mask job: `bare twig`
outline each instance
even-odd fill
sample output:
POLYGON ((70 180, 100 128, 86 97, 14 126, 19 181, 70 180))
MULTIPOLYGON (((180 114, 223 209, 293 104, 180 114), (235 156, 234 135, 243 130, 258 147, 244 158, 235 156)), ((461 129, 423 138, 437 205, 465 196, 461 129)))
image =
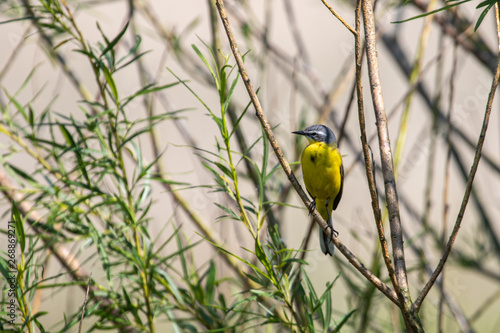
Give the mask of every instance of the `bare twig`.
MULTIPOLYGON (((237 46, 222 0, 216 0, 216 4, 230 44, 234 56, 244 83, 251 100, 256 110, 256 114, 277 157, 285 173, 306 206, 310 206, 310 201, 308 197, 302 189, 291 169, 289 164, 285 158, 279 145, 274 135, 271 127, 267 120, 251 82, 243 62, 243 60, 237 46)), ((342 243, 337 237, 332 237, 332 241, 339 250, 359 272, 371 282, 394 303, 398 304, 396 293, 377 277, 367 269, 363 265, 342 243)), ((311 215, 324 231, 329 233, 326 222, 322 219, 316 209, 311 215)))
MULTIPOLYGON (((500 56, 497 62, 497 68, 493 80, 487 102, 483 123, 478 141, 473 163, 470 170, 462 203, 452 232, 450 236, 444 253, 431 277, 419 295, 412 307, 413 310, 418 311, 423 301, 443 269, 455 241, 471 194, 473 182, 477 171, 488 125, 492 107, 493 100, 496 92, 500 75, 500 56)), ((497 27, 499 51, 500 55, 500 26, 497 15, 497 27)), ((498 16, 498 4, 495 4, 495 9, 498 16)))
MULTIPOLYGON (((450 79, 449 108, 447 118, 448 124, 446 134, 446 139, 447 151, 445 165, 444 187, 443 194, 443 219, 441 239, 441 245, 444 250, 445 246, 446 240, 445 237, 448 227, 448 219, 449 211, 448 196, 450 183, 449 179, 450 175, 451 147, 451 119, 453 107, 455 88, 455 77, 457 69, 458 57, 458 48, 456 44, 455 45, 453 57, 453 62, 450 79)), ((439 309, 438 316, 438 329, 443 332, 442 325, 443 307, 445 290, 444 283, 444 269, 442 270, 440 286, 441 292, 438 309, 439 309)))
POLYGON ((321 0, 323 3, 338 20, 354 35, 358 34, 357 33, 357 31, 355 30, 337 13, 336 12, 325 0, 321 0))
POLYGON ((394 288, 398 293, 398 286, 394 272, 394 269, 390 257, 382 221, 378 195, 375 183, 375 171, 373 167, 373 160, 367 140, 365 120, 364 105, 361 68, 362 63, 361 28, 360 20, 361 16, 361 0, 358 0, 357 3, 355 12, 356 20, 355 25, 357 33, 355 37, 356 78, 356 86, 359 124, 361 135, 361 140, 365 165, 365 169, 372 203, 372 207, 384 261, 388 270, 388 273, 394 288))
POLYGON ((86 293, 85 295, 83 304, 82 309, 78 332, 81 333, 85 311, 86 306, 88 299, 89 292, 91 283, 91 279, 92 273, 89 274, 89 275, 87 287, 86 293))
POLYGON ((393 161, 383 97, 378 65, 378 58, 376 44, 376 34, 375 25, 371 0, 362 0, 362 7, 363 17, 365 32, 366 50, 368 65, 368 71, 371 87, 371 92, 376 120, 383 176, 385 185, 385 191, 389 216, 395 273, 398 287, 396 291, 398 294, 399 304, 405 323, 406 329, 412 332, 422 331, 421 323, 416 312, 411 312, 411 300, 407 277, 404 251, 403 236, 401 224, 393 161))

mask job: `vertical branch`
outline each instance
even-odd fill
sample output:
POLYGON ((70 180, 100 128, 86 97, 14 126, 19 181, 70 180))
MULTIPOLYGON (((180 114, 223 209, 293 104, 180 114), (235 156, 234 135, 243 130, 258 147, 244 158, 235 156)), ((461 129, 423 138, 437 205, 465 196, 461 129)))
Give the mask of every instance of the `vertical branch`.
MULTIPOLYGON (((492 106, 500 75, 500 56, 497 60, 497 66, 489 94, 484 117, 482 126, 476 149, 473 163, 470 170, 462 203, 452 232, 448 240, 445 251, 431 277, 419 295, 412 307, 414 311, 418 312, 420 306, 442 271, 444 266, 451 251, 461 225, 470 196, 471 195, 473 182, 477 171, 488 126, 492 108, 492 106)), ((500 26, 498 10, 498 2, 495 5, 497 27, 498 47, 498 54, 500 55, 500 26)))
POLYGON ((396 292, 397 292, 401 310, 407 331, 422 331, 421 324, 416 312, 411 312, 411 300, 407 278, 406 267, 404 252, 404 246, 395 176, 386 115, 382 93, 382 88, 378 66, 378 58, 376 44, 376 34, 372 3, 371 0, 362 0, 362 6, 366 45, 366 50, 368 65, 368 71, 376 120, 381 160, 390 225, 395 273, 397 284, 396 292))
MULTIPOLYGON (((451 151, 451 117, 453 109, 454 91, 455 93, 454 84, 458 60, 458 46, 455 42, 453 57, 453 62, 450 80, 449 107, 447 118, 447 126, 446 137, 447 153, 445 163, 444 189, 443 192, 443 219, 441 241, 442 248, 444 249, 446 245, 445 235, 448 228, 448 219, 449 207, 448 200, 450 171, 451 151)), ((438 328, 441 333, 442 331, 442 322, 444 299, 445 292, 444 285, 444 269, 441 275, 440 288, 441 293, 438 308, 438 328)))
POLYGON ((391 149, 384 103, 382 95, 382 87, 379 74, 378 63, 378 58, 376 46, 376 36, 372 5, 370 0, 362 0, 363 17, 365 29, 366 48, 369 76, 374 109, 376 118, 384 182, 390 221, 392 243, 396 278, 400 289, 404 291, 405 295, 399 294, 400 299, 406 303, 409 299, 402 235, 399 208, 391 149))
POLYGON ((357 3, 355 13, 355 27, 356 31, 355 38, 356 81, 356 88, 358 108, 358 114, 362 146, 366 172, 373 210, 383 256, 392 283, 395 289, 398 293, 398 286, 394 272, 394 269, 391 261, 383 227, 379 202, 378 194, 376 190, 374 172, 372 165, 372 161, 366 133, 364 106, 361 68, 362 70, 362 62, 361 30, 360 26, 361 8, 361 0, 358 0, 357 3))

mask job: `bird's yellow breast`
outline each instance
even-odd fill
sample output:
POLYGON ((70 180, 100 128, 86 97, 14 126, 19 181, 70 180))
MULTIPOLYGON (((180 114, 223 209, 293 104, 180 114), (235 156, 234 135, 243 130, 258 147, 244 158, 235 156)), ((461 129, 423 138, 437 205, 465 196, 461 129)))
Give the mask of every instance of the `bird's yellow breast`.
POLYGON ((341 175, 340 168, 342 164, 342 158, 336 147, 332 147, 325 143, 321 142, 315 142, 306 147, 302 155, 301 160, 303 171, 304 182, 308 191, 317 201, 329 200, 333 201, 339 192, 341 185, 341 175))

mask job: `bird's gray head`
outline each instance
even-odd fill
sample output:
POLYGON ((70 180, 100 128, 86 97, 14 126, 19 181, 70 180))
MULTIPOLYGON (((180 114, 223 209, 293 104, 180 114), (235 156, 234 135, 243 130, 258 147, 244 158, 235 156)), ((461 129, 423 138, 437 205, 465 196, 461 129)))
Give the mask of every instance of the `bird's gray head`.
POLYGON ((335 136, 331 129, 326 126, 322 125, 313 125, 306 128, 305 130, 292 132, 292 133, 305 136, 310 142, 323 142, 327 144, 338 144, 335 136))

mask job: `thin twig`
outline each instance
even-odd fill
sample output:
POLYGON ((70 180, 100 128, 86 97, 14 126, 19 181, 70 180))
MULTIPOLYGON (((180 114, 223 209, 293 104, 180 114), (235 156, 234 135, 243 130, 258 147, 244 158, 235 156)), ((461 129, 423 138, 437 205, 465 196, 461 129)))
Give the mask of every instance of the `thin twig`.
POLYGON ((357 34, 356 30, 355 30, 337 13, 336 12, 325 0, 321 0, 323 3, 338 20, 354 35, 356 35, 357 34))
MULTIPOLYGON (((251 100, 256 110, 256 114, 277 157, 285 173, 306 206, 308 207, 311 203, 308 197, 302 189, 291 169, 289 164, 285 158, 279 145, 274 136, 272 129, 265 116, 264 113, 246 70, 243 60, 237 46, 222 0, 216 0, 216 4, 230 44, 233 54, 238 65, 241 76, 251 100)), ((392 301, 396 304, 398 304, 396 293, 365 267, 342 243, 337 237, 332 237, 332 241, 339 250, 349 261, 353 266, 371 282, 392 301)), ((326 223, 315 209, 312 214, 315 220, 325 232, 329 232, 326 223)))
POLYGON ((86 293, 85 295, 83 304, 82 309, 78 332, 81 333, 85 311, 86 306, 88 299, 89 292, 91 284, 91 279, 92 273, 89 274, 89 275, 86 293))
MULTIPOLYGON (((449 211, 448 196, 450 184, 450 172, 451 150, 451 119, 453 108, 455 88, 455 76, 457 71, 458 55, 458 48, 456 44, 455 45, 453 56, 453 62, 450 79, 449 107, 447 116, 448 124, 445 138, 447 147, 447 151, 445 163, 445 169, 443 197, 443 219, 441 239, 441 245, 444 250, 446 241, 445 237, 448 227, 448 219, 449 211)), ((443 306, 445 290, 444 283, 444 268, 441 275, 440 288, 441 292, 438 309, 439 309, 438 316, 438 328, 441 332, 443 331, 442 326, 443 306)))
MULTIPOLYGON (((478 168, 479 163, 487 129, 492 108, 493 101, 497 88, 500 75, 500 57, 498 58, 496 70, 489 94, 483 122, 480 134, 478 141, 473 163, 470 170, 466 187, 460 210, 457 217, 453 230, 450 236, 444 253, 431 277, 412 306, 413 310, 418 311, 423 301, 432 287, 442 270, 451 251, 461 225, 472 189, 473 182, 478 168)), ((500 24, 497 16, 497 26, 499 53, 500 55, 500 24)), ((498 4, 495 4, 495 9, 498 14, 498 4)))

